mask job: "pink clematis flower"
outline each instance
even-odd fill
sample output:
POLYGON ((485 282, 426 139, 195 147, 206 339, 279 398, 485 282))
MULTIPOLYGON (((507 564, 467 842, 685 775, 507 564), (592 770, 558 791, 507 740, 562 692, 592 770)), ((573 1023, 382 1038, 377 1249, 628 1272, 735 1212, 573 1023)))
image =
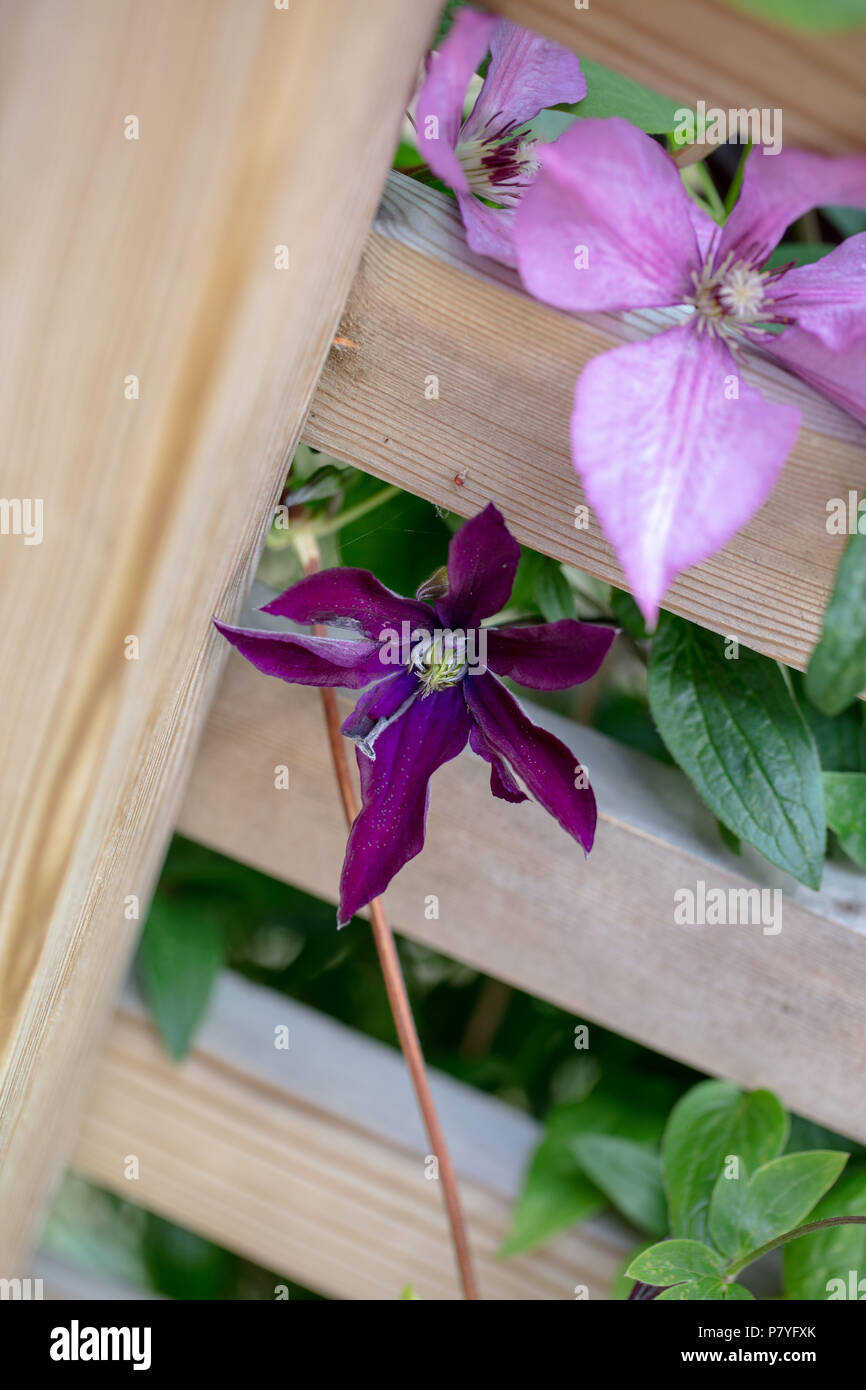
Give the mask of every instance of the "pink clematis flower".
POLYGON ((661 306, 685 306, 685 321, 645 341, 617 348, 588 362, 577 383, 571 425, 572 456, 589 500, 621 562, 629 585, 649 622, 655 621, 663 594, 676 575, 718 551, 757 511, 771 493, 798 433, 800 414, 796 407, 771 403, 740 377, 742 347, 755 345, 866 423, 866 234, 854 236, 812 266, 768 270, 765 262, 789 225, 811 207, 827 203, 866 205, 866 157, 829 158, 791 149, 769 156, 757 148, 748 158, 740 197, 722 229, 688 198, 676 166, 661 146, 623 119, 579 121, 543 153, 541 170, 515 216, 515 244, 519 271, 528 290, 539 299, 568 311, 609 311, 661 306))
POLYGON ((586 95, 586 84, 576 57, 556 43, 531 33, 510 22, 469 10, 460 10, 440 48, 429 55, 427 76, 417 100, 416 121, 420 149, 432 171, 455 192, 471 249, 513 266, 512 226, 515 206, 537 172, 536 141, 519 131, 543 109, 558 103, 576 103, 586 95), (468 86, 489 47, 491 55, 486 77, 471 114, 463 121, 463 106, 468 86))

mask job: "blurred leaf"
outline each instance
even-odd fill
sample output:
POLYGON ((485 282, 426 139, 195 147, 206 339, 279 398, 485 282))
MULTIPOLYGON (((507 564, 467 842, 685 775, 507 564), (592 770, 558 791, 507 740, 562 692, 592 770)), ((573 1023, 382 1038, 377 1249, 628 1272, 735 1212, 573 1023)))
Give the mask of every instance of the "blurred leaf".
POLYGON ((543 557, 536 575, 534 597, 542 615, 547 623, 575 617, 575 605, 572 591, 560 564, 548 557, 543 557))
POLYGON ((412 1284, 410 1283, 405 1286, 402 1291, 400 1297, 400 1301, 420 1301, 420 1296, 416 1293, 412 1284))
POLYGON ((716 1182, 709 1210, 709 1227, 715 1247, 730 1260, 741 1259, 770 1241, 805 1222, 814 1207, 839 1176, 847 1160, 847 1154, 824 1151, 813 1151, 779 1157, 759 1167, 749 1178, 746 1164, 741 1160, 737 1178, 721 1172, 716 1182))
POLYGON ((566 108, 580 118, 621 116, 649 134, 665 134, 673 131, 678 122, 677 112, 687 108, 687 104, 664 96, 602 65, 581 56, 580 62, 587 84, 587 93, 584 100, 566 108))
POLYGON ((311 502, 331 498, 339 494, 345 483, 341 471, 331 464, 325 464, 313 472, 306 480, 298 482, 297 486, 292 486, 284 496, 284 503, 289 506, 307 505, 311 502))
POLYGON ((866 211, 835 205, 822 207, 820 210, 823 215, 845 238, 866 231, 866 211))
POLYGON ((743 1092, 731 1082, 710 1080, 693 1087, 674 1107, 665 1131, 662 1152, 672 1235, 703 1241, 709 1237, 709 1207, 715 1185, 727 1156, 740 1154, 748 1167, 755 1168, 775 1157, 784 1147, 788 1129, 787 1115, 777 1098, 768 1091, 743 1092))
POLYGON ((138 961, 145 991, 153 1016, 166 1047, 176 1061, 186 1054, 198 1026, 204 1017, 215 981, 224 962, 224 948, 220 921, 214 910, 193 900, 169 899, 158 894, 154 900, 141 938, 138 961))
POLYGON ((725 639, 678 618, 666 614, 653 643, 648 680, 650 706, 661 736, 710 809, 736 834, 809 887, 819 888, 823 869, 826 835, 820 767, 814 740, 777 664, 741 646, 737 658, 725 659, 725 639))
POLYGON ((837 772, 866 772, 866 708, 857 702, 835 716, 825 715, 805 697, 805 678, 801 672, 792 670, 789 673, 800 709, 815 738, 822 770, 837 772))
POLYGON ((646 699, 616 689, 606 688, 602 692, 592 720, 593 727, 627 746, 648 754, 664 764, 674 766, 674 761, 659 734, 652 720, 646 699))
POLYGON ((866 773, 847 773, 825 772, 823 778, 827 823, 837 835, 844 850, 859 865, 866 868, 866 773))
MULTIPOLYGON (((342 527, 338 533, 341 564, 371 570, 383 584, 400 594, 413 595, 420 582, 446 561, 450 532, 429 502, 402 492, 384 503, 374 511, 342 527)), ((358 483, 344 496, 347 509, 368 494, 368 482, 377 492, 383 485, 371 477, 366 483, 358 483)))
POLYGON ((657 1153, 644 1145, 614 1136, 589 1133, 574 1139, 573 1147, 582 1168, 621 1213, 640 1229, 651 1235, 664 1235, 668 1229, 667 1204, 662 1177, 661 1159, 657 1153))
POLYGON ((563 1141, 548 1138, 536 1149, 520 1195, 513 1212, 510 1230, 499 1251, 500 1256, 514 1255, 533 1249, 597 1211, 604 1205, 604 1198, 598 1189, 581 1171, 563 1141))
POLYGON ((148 1214, 148 1222, 144 1239, 143 1249, 153 1287, 169 1298, 191 1300, 221 1300, 228 1296, 235 1260, 233 1255, 206 1239, 152 1214, 148 1214))
POLYGON ((722 821, 717 818, 716 823, 721 838, 726 847, 734 854, 738 856, 742 855, 742 847, 739 837, 726 826, 722 821))
POLYGON ((644 617, 631 594, 623 590, 612 588, 610 604, 613 617, 617 625, 621 627, 636 640, 644 640, 648 635, 644 617))
POLYGON ((657 1243, 653 1238, 640 1241, 621 1263, 607 1293, 608 1301, 627 1301, 634 1286, 634 1280, 626 1273, 637 1256, 657 1243))
POLYGON ((866 686, 866 536, 858 533, 850 537, 839 565, 833 593, 825 613, 821 638, 812 654, 806 676, 806 691, 810 700, 827 715, 836 715, 851 704, 866 686))
MULTIPOLYGON (((855 1272, 854 1285, 866 1277, 866 1225, 848 1225, 833 1227, 807 1235, 788 1244, 783 1251, 786 1297, 797 1300, 823 1300, 834 1296, 829 1287, 831 1280, 842 1280, 845 1287, 844 1297, 850 1296, 851 1271, 855 1272)), ((844 1215, 866 1215, 866 1166, 844 1173, 836 1185, 811 1213, 811 1220, 844 1215)), ((855 1294, 859 1301, 866 1292, 865 1284, 855 1294)), ((837 1285, 835 1297, 843 1296, 837 1285)))
POLYGON ((727 0, 732 7, 770 21, 781 27, 809 33, 833 32, 866 23, 866 0, 823 0, 817 5, 814 0, 727 0))
POLYGON ((766 269, 775 269, 793 263, 798 266, 813 264, 835 249, 832 243, 818 243, 782 241, 771 254, 766 264, 766 269))

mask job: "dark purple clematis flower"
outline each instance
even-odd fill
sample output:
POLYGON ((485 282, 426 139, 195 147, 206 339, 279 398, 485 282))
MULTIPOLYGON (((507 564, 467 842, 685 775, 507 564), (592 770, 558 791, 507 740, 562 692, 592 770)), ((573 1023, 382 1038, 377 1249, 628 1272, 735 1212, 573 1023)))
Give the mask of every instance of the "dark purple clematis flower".
POLYGON ((483 628, 482 621, 504 608, 511 592, 521 551, 496 507, 491 503, 452 538, 449 550, 446 591, 433 604, 394 595, 366 570, 338 567, 308 576, 261 610, 305 624, 323 623, 351 628, 359 635, 346 639, 240 629, 216 622, 219 631, 257 668, 294 684, 364 688, 356 708, 343 724, 343 732, 355 742, 363 805, 350 831, 341 882, 338 920, 341 926, 386 888, 394 875, 423 848, 431 775, 468 745, 490 764, 492 794, 513 803, 528 799, 516 778, 588 853, 593 843, 597 815, 594 795, 572 752, 550 733, 534 725, 496 675, 542 690, 562 689, 585 681, 600 668, 616 630, 568 619, 538 626, 483 628))

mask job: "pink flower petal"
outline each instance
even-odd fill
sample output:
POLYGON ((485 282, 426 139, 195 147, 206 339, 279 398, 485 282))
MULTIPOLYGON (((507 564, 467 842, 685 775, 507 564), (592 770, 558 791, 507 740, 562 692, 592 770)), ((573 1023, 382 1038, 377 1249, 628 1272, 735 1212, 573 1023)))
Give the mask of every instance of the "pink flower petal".
POLYGON ((457 197, 466 233, 467 242, 472 250, 512 267, 516 265, 513 237, 514 233, 514 208, 493 208, 482 202, 472 194, 458 193, 457 197))
POLYGON ((632 591, 648 621, 654 622, 665 590, 676 575, 717 551, 747 522, 769 496, 796 437, 800 415, 794 407, 771 404, 740 378, 738 366, 725 346, 688 325, 661 334, 645 342, 624 346, 592 359, 577 382, 572 420, 572 453, 589 501, 619 558, 632 591), (728 399, 735 388, 739 398, 728 399))
POLYGON ((764 261, 782 237, 787 227, 808 210, 822 204, 839 204, 847 206, 866 206, 866 156, 829 157, 794 149, 771 155, 758 146, 748 155, 740 196, 723 229, 717 263, 731 251, 737 259, 748 259, 759 265, 764 261))
POLYGON ((486 52, 498 22, 494 17, 461 8, 438 50, 429 55, 427 76, 416 102, 416 126, 420 152, 435 174, 456 191, 468 192, 470 186, 454 152, 463 119, 463 106, 469 84, 486 52))
POLYGON ((794 326, 780 335, 769 339, 762 345, 767 353, 782 366, 799 376, 857 419, 866 425, 866 338, 862 338, 844 353, 839 353, 825 346, 817 337, 794 326))
POLYGON ((778 283, 777 298, 781 296, 780 309, 786 316, 794 316, 799 327, 816 336, 830 349, 843 350, 866 336, 866 231, 847 240, 826 256, 812 264, 793 269, 785 274, 778 283))
POLYGON ((613 310, 679 304, 693 291, 690 272, 701 264, 689 201, 674 162, 656 142, 624 119, 580 119, 553 144, 541 148, 541 170, 518 206, 515 225, 515 245, 519 270, 528 291, 545 302, 570 311, 613 310))
POLYGON ((577 103, 586 95, 586 83, 576 56, 558 44, 506 20, 496 22, 490 41, 491 59, 479 97, 463 128, 462 139, 480 138, 506 126, 513 128, 525 124, 546 108, 561 103, 577 103))

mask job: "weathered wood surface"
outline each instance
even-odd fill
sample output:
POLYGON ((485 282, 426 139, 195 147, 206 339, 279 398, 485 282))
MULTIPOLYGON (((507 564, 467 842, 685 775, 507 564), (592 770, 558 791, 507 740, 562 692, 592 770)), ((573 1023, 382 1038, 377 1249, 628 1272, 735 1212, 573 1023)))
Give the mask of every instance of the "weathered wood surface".
MULTIPOLYGON (((75 1169, 125 1197, 169 1217, 290 1278, 337 1299, 396 1299, 410 1281, 423 1300, 460 1298, 437 1181, 424 1177, 427 1145, 400 1053, 284 997, 227 973, 221 979, 208 1018, 187 1061, 173 1066, 133 997, 126 996, 113 1022, 73 1157, 75 1169), (139 1158, 139 1179, 125 1178, 130 1153, 139 1158), (288 1028, 289 1049, 274 1047, 277 1028, 288 1028)), ((576 1285, 585 1284, 592 1297, 602 1297, 636 1238, 615 1222, 593 1220, 534 1254, 504 1261, 495 1257, 539 1127, 526 1114, 436 1072, 432 1085, 455 1163, 483 1298, 518 1300, 574 1299, 576 1285)))
POLYGON ((703 99, 709 108, 782 108, 785 142, 834 154, 865 149, 863 73, 866 68, 866 25, 836 33, 806 34, 767 21, 720 0, 591 0, 581 9, 570 0, 483 0, 489 8, 524 26, 545 34, 579 53, 690 106, 703 99))
POLYGON ((4 194, 0 280, 4 309, 0 372, 4 446, 0 491, 6 499, 39 499, 45 508, 42 544, 8 533, 0 536, 0 708, 0 877, 4 886, 0 937, 0 1272, 17 1271, 29 1225, 64 1150, 89 1056, 140 923, 131 919, 130 894, 145 907, 176 813, 182 778, 221 660, 209 621, 215 609, 230 617, 245 586, 349 287, 392 153, 405 103, 437 15, 437 0, 378 0, 374 12, 349 0, 294 0, 289 11, 231 0, 87 0, 74 6, 45 1, 4 7, 0 125, 4 194), (288 246, 289 270, 276 268, 279 245, 288 246), (138 659, 124 659, 130 635, 139 641, 138 659))
MULTIPOLYGON (((347 307, 344 330, 360 347, 331 353, 303 432, 307 442, 451 510, 468 516, 494 498, 521 542, 623 587, 621 571, 593 516, 588 529, 576 529, 575 508, 585 500, 570 459, 568 423, 575 379, 588 359, 615 344, 646 335, 664 316, 657 312, 579 317, 558 313, 521 293, 515 274, 468 251, 453 200, 395 173, 388 187, 347 307), (438 399, 426 399, 424 387, 432 375, 438 379, 438 399)), ((778 485, 761 512, 722 552, 680 577, 665 597, 665 607, 791 665, 804 668, 817 637, 845 538, 827 534, 827 502, 866 487, 866 430, 799 381, 757 357, 748 375, 770 398, 798 404, 804 425, 778 485)))
MULTIPOLYGON (((596 844, 588 860, 535 804, 507 805, 489 796, 487 767, 469 752, 439 771, 433 780, 427 846, 395 879, 384 900, 400 933, 709 1073, 776 1090, 791 1109, 866 1142, 862 1079, 866 1066, 866 882, 863 874, 828 863, 821 893, 811 893, 748 850, 738 859, 722 846, 715 823, 681 773, 534 706, 531 715, 565 740, 590 772, 601 812, 596 844), (676 926, 673 894, 702 880, 708 888, 779 887, 783 892, 780 933, 765 935, 761 925, 676 926), (427 898, 438 896, 439 920, 425 916, 427 898)), ((330 900, 335 900, 345 842, 317 693, 284 685, 259 674, 233 654, 203 739, 179 822, 182 833, 330 900), (275 765, 288 764, 290 787, 275 789, 275 765)))

